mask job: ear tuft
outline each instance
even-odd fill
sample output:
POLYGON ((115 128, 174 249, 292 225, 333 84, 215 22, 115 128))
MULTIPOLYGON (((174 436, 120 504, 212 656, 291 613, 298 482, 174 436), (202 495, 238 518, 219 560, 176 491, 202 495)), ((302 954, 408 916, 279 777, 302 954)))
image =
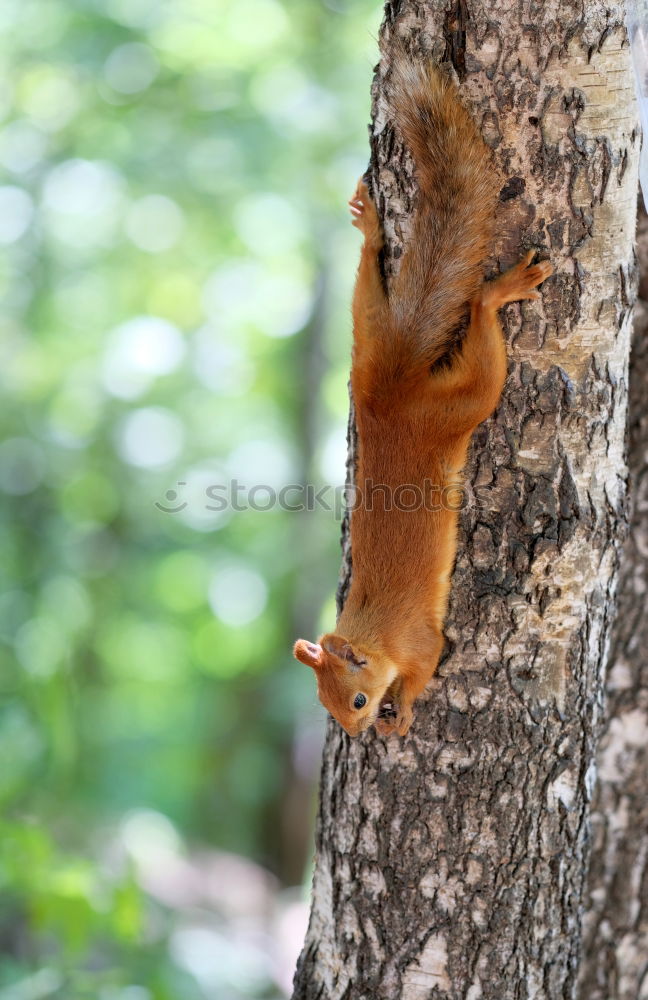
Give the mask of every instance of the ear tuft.
POLYGON ((299 638, 295 644, 293 650, 293 654, 298 660, 306 665, 316 669, 321 665, 322 647, 316 643, 312 643, 299 638))

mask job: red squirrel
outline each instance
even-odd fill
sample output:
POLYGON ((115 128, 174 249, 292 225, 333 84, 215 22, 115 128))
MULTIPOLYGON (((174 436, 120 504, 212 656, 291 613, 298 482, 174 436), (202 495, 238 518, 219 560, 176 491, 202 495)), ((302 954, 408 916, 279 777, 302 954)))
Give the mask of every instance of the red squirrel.
POLYGON ((351 381, 359 440, 356 482, 359 500, 351 512, 352 584, 335 632, 324 634, 316 644, 299 639, 294 646, 295 657, 315 670, 320 701, 352 737, 375 724, 380 734, 407 734, 413 719, 413 704, 436 670, 444 642, 443 628, 456 549, 458 512, 438 502, 442 489, 458 482, 473 431, 497 407, 507 374, 506 348, 496 310, 508 302, 542 297, 534 289, 554 271, 549 261, 533 264, 534 250, 494 281, 483 281, 483 262, 492 244, 497 185, 488 150, 454 83, 435 65, 418 65, 398 50, 391 71, 389 96, 395 125, 414 159, 418 191, 411 234, 397 275, 386 289, 378 262, 384 236, 374 203, 362 178, 350 202, 353 223, 364 235, 352 306, 354 336, 351 381), (461 340, 457 332, 469 307, 470 321, 461 340), (410 503, 412 498, 429 496, 432 486, 436 502, 410 503))

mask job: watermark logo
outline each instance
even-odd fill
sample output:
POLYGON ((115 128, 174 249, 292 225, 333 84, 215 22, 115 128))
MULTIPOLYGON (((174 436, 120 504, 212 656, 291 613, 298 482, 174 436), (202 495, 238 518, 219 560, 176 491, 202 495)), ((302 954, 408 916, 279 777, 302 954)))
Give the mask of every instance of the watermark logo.
MULTIPOLYGON (((160 510, 166 513, 178 513, 186 508, 189 504, 185 501, 181 501, 177 506, 166 506, 156 501, 155 506, 160 510)), ((165 496, 167 503, 175 503, 178 499, 178 492, 176 489, 172 488, 166 491, 165 496)), ((186 481, 179 482, 175 485, 182 487, 187 485, 186 481)))

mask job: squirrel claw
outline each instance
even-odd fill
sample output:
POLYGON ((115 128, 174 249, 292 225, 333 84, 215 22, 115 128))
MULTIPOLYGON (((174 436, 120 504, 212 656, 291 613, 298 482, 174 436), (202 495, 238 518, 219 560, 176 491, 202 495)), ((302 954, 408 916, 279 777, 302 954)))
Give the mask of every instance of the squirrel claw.
POLYGON ((408 705, 407 707, 397 707, 397 712, 388 716, 378 718, 375 723, 376 730, 381 737, 387 738, 395 733, 401 736, 405 736, 409 730, 413 721, 413 709, 408 705))
POLYGON ((400 710, 395 721, 396 730, 400 736, 405 736, 408 732, 412 724, 414 716, 412 708, 408 706, 400 710))
POLYGON ((369 242, 379 248, 382 244, 381 228, 374 203, 364 180, 360 177, 354 193, 348 202, 352 218, 351 219, 352 225, 362 231, 369 242))

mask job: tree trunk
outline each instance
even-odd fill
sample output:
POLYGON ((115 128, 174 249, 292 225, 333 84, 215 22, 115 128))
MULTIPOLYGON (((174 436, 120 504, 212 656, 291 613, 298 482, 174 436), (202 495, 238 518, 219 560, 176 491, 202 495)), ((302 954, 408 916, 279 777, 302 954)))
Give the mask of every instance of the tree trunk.
MULTIPOLYGON (((633 249, 638 150, 632 75, 620 4, 581 3, 477 0, 454 2, 388 2, 381 32, 382 60, 374 79, 371 171, 388 238, 386 277, 398 266, 414 189, 410 161, 391 129, 384 89, 391 37, 399 35, 420 58, 451 59, 500 172, 499 233, 492 269, 506 268, 532 245, 548 250, 557 272, 543 287, 543 302, 509 306, 503 316, 509 343, 509 378, 498 413, 476 433, 465 479, 472 489, 462 519, 447 634, 447 655, 406 739, 381 740, 372 730, 354 741, 330 721, 323 761, 311 921, 295 978, 294 1000, 421 1000, 439 996, 467 1000, 573 996, 580 952, 580 912, 587 852, 588 800, 602 697, 602 682, 626 512, 624 449, 627 366, 635 271, 633 249)), ((347 538, 340 594, 344 598, 352 562, 347 538)))
POLYGON ((582 1000, 646 1000, 648 996, 648 663, 648 619, 645 613, 648 581, 648 343, 648 216, 641 212, 639 228, 640 303, 635 320, 630 378, 629 468, 632 505, 630 533, 625 546, 619 582, 618 613, 614 626, 607 683, 607 705, 605 725, 598 752, 598 781, 592 809, 593 840, 584 931, 584 945, 579 994, 582 1000))

